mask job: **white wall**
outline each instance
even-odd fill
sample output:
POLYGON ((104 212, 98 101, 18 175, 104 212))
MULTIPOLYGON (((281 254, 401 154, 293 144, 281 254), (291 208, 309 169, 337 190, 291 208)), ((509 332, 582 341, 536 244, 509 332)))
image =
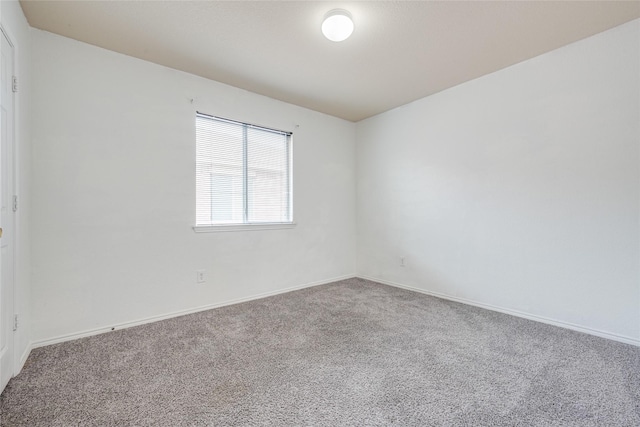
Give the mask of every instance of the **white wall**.
POLYGON ((33 258, 33 338, 39 345, 92 330, 160 315, 355 275, 355 124, 38 30, 33 30, 33 167, 34 171, 33 258), (297 225, 294 229, 196 234, 192 229, 195 217, 195 110, 294 132, 294 212, 297 225), (195 284, 195 270, 206 269, 207 284, 195 284))
POLYGON ((358 123, 357 133, 358 235, 358 275, 566 324, 640 344, 640 200, 640 20, 622 26, 358 123), (406 257, 406 267, 398 266, 401 256, 406 257))
POLYGON ((640 344, 640 21, 636 21, 370 119, 357 125, 224 85, 33 29, 33 339, 39 345, 130 322, 354 275, 355 231, 358 223, 358 275, 524 315, 529 315, 640 344), (192 232, 194 213, 194 112, 198 111, 294 131, 295 207, 296 229, 199 234, 192 232), (195 285, 195 269, 207 269, 208 283, 195 285), (406 257, 406 267, 399 267, 399 257, 406 257), (354 205, 356 179, 358 216, 354 205))
POLYGON ((14 70, 19 82, 19 90, 15 95, 14 101, 15 137, 15 189, 20 201, 18 210, 15 217, 15 247, 16 261, 14 274, 15 278, 14 311, 20 318, 19 327, 14 336, 16 370, 21 368, 30 350, 31 330, 31 257, 30 234, 31 198, 31 146, 30 123, 31 65, 31 32, 18 1, 2 1, 0 3, 0 22, 14 45, 14 70))

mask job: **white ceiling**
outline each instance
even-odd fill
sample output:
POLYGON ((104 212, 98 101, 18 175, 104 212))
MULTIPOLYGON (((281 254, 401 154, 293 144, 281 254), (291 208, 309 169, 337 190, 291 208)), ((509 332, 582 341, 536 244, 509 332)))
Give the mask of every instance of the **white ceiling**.
POLYGON ((44 1, 22 0, 21 5, 31 26, 145 60, 198 75, 352 121, 357 121, 492 72, 640 17, 639 1, 508 1, 498 2, 416 1, 370 1, 366 2, 306 1, 44 1), (330 42, 321 35, 320 26, 324 14, 334 8, 345 8, 353 15, 356 27, 352 37, 341 43, 330 42))

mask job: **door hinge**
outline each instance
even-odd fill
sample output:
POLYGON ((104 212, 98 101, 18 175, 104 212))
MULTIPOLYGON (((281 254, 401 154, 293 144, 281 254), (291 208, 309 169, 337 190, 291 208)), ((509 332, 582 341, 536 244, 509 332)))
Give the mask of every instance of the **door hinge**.
POLYGON ((15 92, 13 93, 18 92, 18 80, 16 76, 12 76, 12 91, 15 92))
POLYGON ((18 314, 14 315, 14 318, 13 331, 17 331, 18 327, 18 315, 16 315, 18 314))
POLYGON ((16 212, 18 208, 18 197, 19 196, 15 195, 13 197, 13 204, 12 208, 13 212, 16 212))

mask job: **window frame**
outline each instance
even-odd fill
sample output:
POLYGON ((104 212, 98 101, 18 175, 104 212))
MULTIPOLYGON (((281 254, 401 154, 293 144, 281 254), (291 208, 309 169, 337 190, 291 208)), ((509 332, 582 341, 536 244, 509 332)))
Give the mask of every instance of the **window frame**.
MULTIPOLYGON (((247 202, 249 189, 245 182, 243 197, 243 223, 197 224, 197 213, 195 216, 195 225, 191 228, 197 233, 238 231, 251 230, 265 230, 288 229, 297 226, 294 221, 293 188, 293 132, 273 128, 254 124, 212 115, 196 111, 196 121, 200 117, 243 126, 243 131, 246 139, 246 132, 248 128, 267 131, 286 135, 287 139, 287 165, 288 201, 289 221, 281 222, 248 222, 248 207, 247 202)), ((243 177, 248 178, 249 173, 248 166, 246 162, 246 146, 245 149, 245 162, 243 165, 243 177)), ((196 187, 198 182, 197 163, 198 159, 196 154, 196 187)), ((198 206, 198 196, 196 191, 194 208, 198 206)), ((249 144, 245 138, 244 145, 249 144)), ((195 141, 197 146, 197 135, 195 141)))

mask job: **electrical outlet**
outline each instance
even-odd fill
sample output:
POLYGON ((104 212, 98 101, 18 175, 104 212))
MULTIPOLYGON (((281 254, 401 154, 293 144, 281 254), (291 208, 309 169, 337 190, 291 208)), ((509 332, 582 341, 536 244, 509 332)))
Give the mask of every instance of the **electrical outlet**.
POLYGON ((405 267, 406 266, 405 261, 405 257, 400 257, 400 265, 401 267, 405 267))
POLYGON ((205 275, 205 270, 203 269, 201 270, 196 270, 196 283, 205 283, 206 280, 205 275))

